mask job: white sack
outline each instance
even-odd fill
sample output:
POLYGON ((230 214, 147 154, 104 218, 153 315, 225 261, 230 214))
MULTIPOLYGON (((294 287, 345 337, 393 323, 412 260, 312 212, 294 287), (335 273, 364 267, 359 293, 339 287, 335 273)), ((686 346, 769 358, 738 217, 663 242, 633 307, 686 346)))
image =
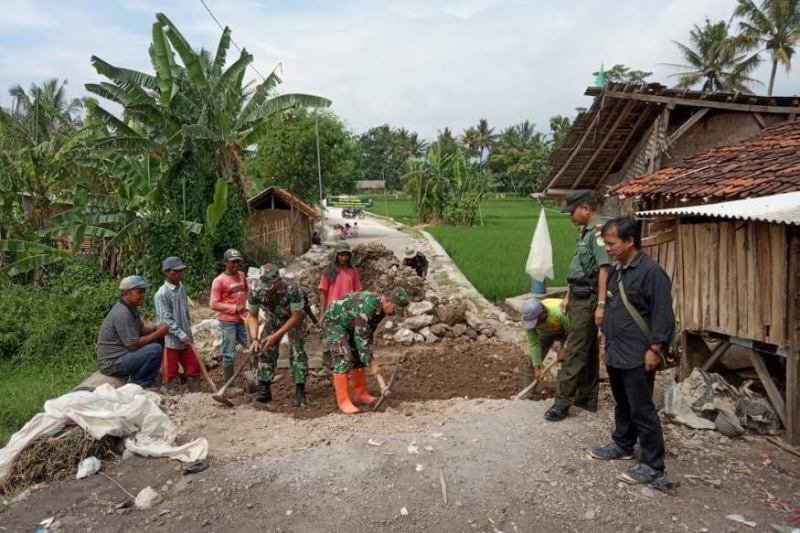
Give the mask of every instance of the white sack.
POLYGON ((200 438, 181 446, 173 446, 178 429, 159 408, 161 399, 157 394, 145 391, 138 385, 128 384, 116 389, 105 383, 92 391, 75 391, 45 402, 44 412, 36 414, 28 423, 11 437, 5 448, 0 449, 0 485, 7 478, 15 457, 27 446, 38 438, 55 435, 69 424, 77 424, 94 438, 99 439, 106 435, 126 437, 125 447, 133 453, 145 456, 166 457, 186 462, 192 462, 205 458, 208 451, 207 439, 200 438))
POLYGON ((539 218, 533 235, 529 254, 526 265, 526 271, 530 277, 537 281, 544 282, 545 278, 554 279, 553 254, 552 245, 545 215, 545 209, 541 208, 539 218))

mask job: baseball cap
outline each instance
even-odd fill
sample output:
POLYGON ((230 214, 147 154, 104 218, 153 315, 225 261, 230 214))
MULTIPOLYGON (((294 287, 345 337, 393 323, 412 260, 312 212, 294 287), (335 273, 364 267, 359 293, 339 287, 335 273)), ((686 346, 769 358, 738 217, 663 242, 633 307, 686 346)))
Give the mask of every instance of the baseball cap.
POLYGON ((242 261, 244 256, 237 250, 232 248, 225 251, 223 258, 226 261, 242 261))
POLYGON ((133 289, 146 289, 149 285, 141 276, 137 275, 132 275, 124 278, 120 281, 119 290, 123 291, 133 289))
POLYGON ((562 210, 562 212, 571 213, 582 204, 592 202, 594 201, 592 193, 590 190, 580 190, 569 194, 566 198, 566 204, 562 210))
POLYGON ((406 307, 409 303, 409 298, 408 294, 405 289, 401 288, 396 288, 392 293, 391 298, 396 306, 402 308, 406 307))
POLYGON ((534 298, 523 301, 521 311, 523 328, 528 330, 533 329, 537 326, 538 320, 541 313, 544 308, 540 301, 534 298))
POLYGON ((405 248, 404 255, 405 258, 413 258, 416 254, 416 250, 412 247, 410 246, 405 248))
POLYGON ((176 271, 186 269, 186 266, 180 258, 175 256, 171 256, 163 260, 162 265, 162 273, 170 270, 176 271))

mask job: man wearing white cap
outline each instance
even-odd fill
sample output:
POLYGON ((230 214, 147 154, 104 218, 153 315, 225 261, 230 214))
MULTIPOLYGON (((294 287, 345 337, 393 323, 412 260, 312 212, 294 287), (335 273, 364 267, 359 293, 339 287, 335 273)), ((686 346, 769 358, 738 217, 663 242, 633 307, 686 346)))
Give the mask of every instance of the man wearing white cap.
POLYGON ((161 366, 164 343, 163 339, 169 330, 167 323, 154 326, 145 326, 137 310, 143 303, 148 285, 141 276, 133 275, 122 279, 119 286, 122 295, 103 320, 98 336, 97 345, 97 365, 100 372, 114 377, 127 378, 132 382, 146 388, 152 388, 161 366))
POLYGON ((529 354, 523 374, 523 385, 528 386, 534 379, 541 379, 541 364, 555 341, 561 342, 562 346, 558 357, 562 362, 566 357, 566 340, 569 327, 569 319, 561 308, 562 300, 557 298, 548 298, 541 301, 534 298, 524 301, 521 309, 522 323, 529 349, 529 354))

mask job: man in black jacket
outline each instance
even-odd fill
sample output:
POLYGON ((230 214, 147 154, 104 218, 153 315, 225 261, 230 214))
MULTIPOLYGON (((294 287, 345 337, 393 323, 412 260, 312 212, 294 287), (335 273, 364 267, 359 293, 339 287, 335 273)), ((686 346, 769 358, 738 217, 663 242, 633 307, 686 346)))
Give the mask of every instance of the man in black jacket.
POLYGON ((649 483, 664 476, 664 445, 661 424, 652 399, 655 374, 662 360, 662 351, 667 349, 674 331, 674 318, 671 294, 671 283, 665 271, 654 261, 640 250, 641 238, 636 221, 630 217, 619 217, 609 221, 603 226, 602 235, 607 251, 617 262, 608 279, 608 302, 601 329, 605 339, 605 362, 615 403, 615 425, 610 443, 593 449, 590 455, 597 460, 632 459, 634 446, 638 439, 641 451, 639 464, 623 473, 619 479, 629 483, 649 483))

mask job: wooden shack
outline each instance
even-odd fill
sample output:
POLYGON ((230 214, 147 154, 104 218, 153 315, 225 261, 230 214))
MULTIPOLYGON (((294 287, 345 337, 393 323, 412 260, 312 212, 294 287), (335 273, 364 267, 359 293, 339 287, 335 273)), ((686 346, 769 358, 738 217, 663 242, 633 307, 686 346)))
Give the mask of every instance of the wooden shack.
POLYGON ((793 120, 766 129, 754 137, 702 152, 650 174, 632 178, 614 188, 611 194, 636 206, 638 215, 644 218, 642 249, 663 266, 673 280, 674 306, 688 360, 709 369, 732 344, 747 348, 753 366, 772 403, 788 430, 788 437, 794 443, 800 442, 800 341, 799 286, 800 266, 800 121, 793 120), (695 360, 688 346, 693 335, 722 341, 706 361, 695 360), (770 373, 785 369, 779 381, 785 383, 784 393, 775 385, 770 373))
POLYGON ((285 189, 277 187, 269 187, 248 201, 251 212, 245 223, 245 230, 247 239, 253 242, 265 244, 269 242, 275 242, 282 254, 293 256, 304 254, 311 246, 311 238, 315 222, 320 216, 319 212, 285 189))

